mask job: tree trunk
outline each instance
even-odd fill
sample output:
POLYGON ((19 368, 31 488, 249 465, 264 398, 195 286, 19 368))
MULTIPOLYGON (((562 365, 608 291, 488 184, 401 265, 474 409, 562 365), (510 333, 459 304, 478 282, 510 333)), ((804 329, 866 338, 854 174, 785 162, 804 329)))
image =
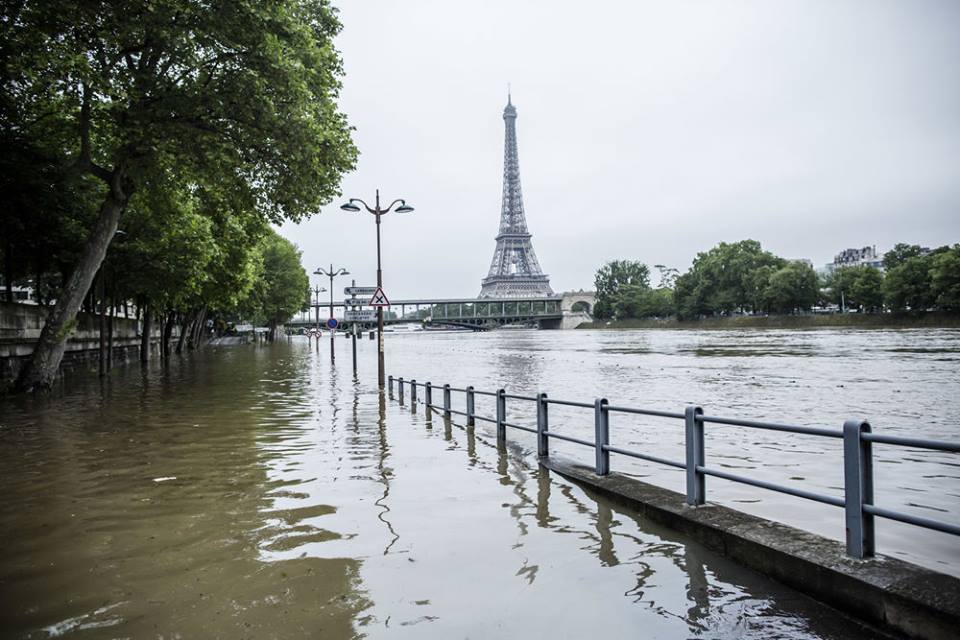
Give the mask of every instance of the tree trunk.
POLYGON ((112 364, 114 359, 113 344, 114 318, 116 314, 115 293, 111 293, 110 300, 110 309, 111 313, 108 317, 107 352, 107 369, 108 371, 112 369, 112 364))
POLYGON ((6 296, 6 302, 10 303, 14 302, 13 293, 13 267, 12 242, 8 236, 6 244, 4 271, 4 276, 6 296))
POLYGON ((192 326, 192 314, 182 316, 180 326, 180 333, 177 345, 175 350, 177 354, 181 354, 184 346, 188 330, 188 327, 192 326))
POLYGON ((98 332, 99 344, 98 373, 101 377, 106 374, 107 366, 107 348, 106 323, 107 308, 105 290, 105 275, 102 270, 97 277, 97 285, 96 289, 100 307, 98 332))
POLYGON ((47 390, 51 388, 64 354, 67 339, 75 324, 77 313, 113 238, 130 195, 124 191, 125 170, 118 168, 110 175, 110 189, 102 205, 97 219, 84 247, 83 252, 66 285, 58 296, 55 304, 49 314, 29 360, 22 369, 15 387, 18 391, 47 390))
POLYGON ((275 320, 271 319, 268 324, 269 328, 268 341, 272 343, 275 339, 275 335, 276 329, 277 324, 275 320))
POLYGON ((200 347, 200 339, 203 333, 207 313, 207 309, 204 307, 198 314, 195 325, 192 328, 190 340, 188 347, 192 350, 200 347))
POLYGON ((164 359, 168 360, 170 355, 170 340, 176 317, 176 312, 170 310, 163 329, 162 344, 161 354, 164 359))
POLYGON ((140 361, 144 363, 149 362, 150 354, 150 346, 152 313, 149 302, 146 302, 143 307, 143 326, 141 338, 140 357, 140 361))

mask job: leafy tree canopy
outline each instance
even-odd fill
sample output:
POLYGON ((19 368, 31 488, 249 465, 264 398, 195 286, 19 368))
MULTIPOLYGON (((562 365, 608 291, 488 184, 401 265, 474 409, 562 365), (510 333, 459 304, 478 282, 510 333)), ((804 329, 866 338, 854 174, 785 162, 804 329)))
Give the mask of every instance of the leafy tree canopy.
POLYGON ((787 261, 763 250, 759 242, 752 240, 744 240, 733 243, 721 243, 709 251, 699 253, 689 271, 677 278, 675 296, 678 313, 683 318, 726 313, 738 310, 760 310, 762 306, 762 293, 769 277, 773 271, 786 265, 787 261))
MULTIPOLYGON (((25 0, 1 5, 0 127, 4 141, 17 140, 48 161, 31 163, 35 173, 45 166, 57 168, 97 184, 99 210, 82 229, 85 234, 29 363, 21 372, 20 389, 48 387, 60 361, 69 327, 105 256, 122 216, 138 192, 150 190, 151 182, 172 183, 185 202, 183 224, 193 226, 193 215, 220 212, 249 219, 238 227, 307 217, 337 194, 341 174, 354 166, 356 155, 346 120, 335 105, 342 67, 332 41, 341 26, 328 0, 252 0, 248 2, 185 0, 118 1, 25 0)), ((234 228, 230 221, 214 219, 214 227, 234 228)), ((234 252, 230 261, 237 262, 243 252, 234 252)))
POLYGON ((614 260, 603 265, 597 272, 595 278, 596 303, 594 307, 594 315, 599 318, 607 318, 612 317, 615 311, 615 304, 620 289, 626 286, 640 287, 644 289, 649 288, 649 269, 645 264, 639 261, 625 260, 614 260))
POLYGON ((266 322, 273 332, 277 326, 289 320, 296 312, 306 308, 309 292, 309 278, 301 263, 301 252, 295 245, 270 229, 262 240, 258 248, 260 257, 259 266, 252 289, 245 306, 256 319, 266 322))
POLYGON ((960 311, 960 244, 956 244, 951 248, 940 253, 934 257, 930 271, 932 295, 937 306, 943 309, 954 311, 960 311))

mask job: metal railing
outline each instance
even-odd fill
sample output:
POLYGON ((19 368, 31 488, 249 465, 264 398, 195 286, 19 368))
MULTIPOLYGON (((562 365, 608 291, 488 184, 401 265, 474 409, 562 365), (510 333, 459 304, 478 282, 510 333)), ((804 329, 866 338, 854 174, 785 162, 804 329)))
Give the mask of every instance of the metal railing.
POLYGON ((412 404, 418 404, 418 389, 424 389, 424 404, 428 409, 442 411, 445 419, 456 415, 465 416, 467 427, 479 420, 495 424, 498 445, 505 446, 507 427, 536 434, 538 457, 548 457, 550 438, 594 448, 595 454, 595 473, 601 477, 610 473, 610 453, 686 470, 686 503, 695 506, 706 502, 706 477, 711 476, 843 508, 845 513, 846 547, 849 556, 860 559, 875 555, 875 516, 960 536, 960 526, 874 505, 872 448, 874 443, 956 453, 960 451, 960 442, 955 442, 875 434, 867 420, 848 419, 839 430, 706 415, 700 406, 687 406, 682 413, 613 405, 605 398, 596 398, 593 403, 552 399, 544 392, 533 396, 509 394, 502 388, 495 392, 475 390, 472 386, 458 388, 445 384, 440 387, 389 376, 389 395, 394 395, 394 382, 398 382, 399 402, 404 403, 404 388, 409 386, 412 404), (844 475, 844 496, 840 497, 813 492, 740 475, 707 466, 705 458, 705 424, 716 424, 831 438, 842 440, 844 475), (618 413, 683 420, 685 439, 685 460, 681 462, 610 445, 610 415, 618 413), (550 431, 549 408, 550 404, 593 410, 595 440, 591 441, 550 431), (536 428, 507 422, 507 399, 536 403, 536 428), (475 399, 477 395, 493 397, 496 403, 496 418, 476 415, 475 399), (451 392, 465 393, 465 411, 452 409, 451 392), (442 405, 433 404, 433 389, 442 389, 442 405))

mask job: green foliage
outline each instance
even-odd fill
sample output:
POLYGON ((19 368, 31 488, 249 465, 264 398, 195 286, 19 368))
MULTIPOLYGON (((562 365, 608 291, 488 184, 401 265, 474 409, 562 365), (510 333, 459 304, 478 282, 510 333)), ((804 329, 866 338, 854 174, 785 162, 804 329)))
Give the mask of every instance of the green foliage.
POLYGON ((594 316, 598 318, 611 318, 615 312, 615 305, 621 288, 629 286, 649 288, 649 269, 643 262, 627 260, 614 260, 603 265, 596 273, 595 280, 596 302, 594 308, 594 316))
POLYGON ((853 304, 857 305, 865 312, 875 312, 881 310, 883 306, 883 274, 874 267, 865 265, 859 268, 859 272, 851 287, 850 294, 853 304))
MULTIPOLYGON (((10 152, 2 159, 0 184, 7 211, 0 223, 8 233, 1 244, 8 279, 54 275, 61 283, 50 329, 57 336, 77 311, 95 272, 102 270, 114 295, 151 302, 150 309, 204 316, 210 309, 229 310, 246 297, 255 279, 259 254, 252 249, 268 222, 304 219, 338 194, 341 175, 354 167, 357 154, 346 119, 336 106, 342 68, 333 40, 341 27, 328 0, 289 0, 237 2, 182 0, 128 2, 50 0, 6 3, 0 9, 0 140, 10 152), (124 245, 104 256, 119 220, 124 245)), ((42 335, 33 357, 50 369, 44 355, 58 352, 42 335)))
POLYGON ((960 244, 956 244, 951 248, 943 251, 934 257, 930 271, 931 281, 931 294, 938 308, 954 311, 960 311, 960 244))
POLYGON ((750 310, 762 310, 764 301, 763 294, 773 273, 786 265, 787 261, 763 250, 759 242, 752 240, 746 240, 734 243, 722 243, 710 250, 698 254, 690 270, 676 279, 675 298, 678 316, 682 318, 691 318, 750 310))
MULTIPOLYGON (((766 283, 763 287, 761 305, 764 310, 777 313, 792 313, 809 309, 816 304, 819 294, 819 282, 816 274, 812 267, 805 263, 796 261, 791 261, 781 268, 770 272, 765 275, 766 283)), ((758 272, 767 271, 771 266, 763 266, 758 272)))
POLYGON ((924 310, 932 306, 934 302, 934 297, 931 290, 932 282, 930 274, 933 259, 931 255, 921 256, 917 255, 906 259, 886 273, 883 289, 885 304, 894 311, 915 310, 924 310))
POLYGON ((341 64, 331 40, 340 29, 333 10, 326 1, 282 0, 275 2, 201 2, 197 0, 154 0, 148 3, 52 0, 4 5, 5 38, 18 55, 9 59, 5 73, 4 102, 16 106, 10 116, 32 139, 65 142, 80 169, 107 180, 107 173, 121 171, 128 190, 139 188, 163 165, 175 167, 179 174, 200 177, 273 220, 298 219, 314 212, 337 193, 340 174, 353 167, 356 154, 344 116, 335 109, 341 64))
POLYGON ((295 245, 270 229, 257 248, 260 258, 254 283, 244 307, 257 319, 264 322, 273 328, 287 321, 297 312, 305 308, 306 294, 309 288, 309 278, 301 263, 301 253, 295 245))
POLYGON ((883 261, 884 269, 888 271, 902 264, 907 260, 911 258, 920 257, 923 253, 922 247, 918 245, 912 245, 905 243, 897 243, 894 247, 884 254, 883 261))
POLYGON ((666 288, 652 289, 646 286, 638 285, 626 285, 618 292, 614 304, 615 317, 619 319, 642 318, 665 318, 675 314, 675 309, 673 301, 673 290, 666 288))
POLYGON ((860 309, 864 311, 876 311, 882 309, 884 298, 884 275, 877 269, 868 265, 844 267, 835 269, 828 279, 831 302, 846 309, 860 309))

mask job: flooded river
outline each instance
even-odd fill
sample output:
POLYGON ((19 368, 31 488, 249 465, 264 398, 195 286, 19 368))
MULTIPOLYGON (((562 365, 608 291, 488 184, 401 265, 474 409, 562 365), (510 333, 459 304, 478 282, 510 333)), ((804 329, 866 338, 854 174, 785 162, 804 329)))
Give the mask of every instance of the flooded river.
MULTIPOLYGON (((855 622, 537 467, 529 435, 512 430, 509 450, 501 453, 487 424, 466 430, 377 394, 375 342, 361 341, 359 378, 351 374, 348 341, 338 340, 337 366, 331 366, 326 339, 317 351, 302 338, 274 345, 219 348, 163 365, 120 367, 102 384, 94 374, 74 373, 51 398, 14 398, 0 403, 0 636, 13 638, 376 637, 456 638, 593 636, 667 638, 849 638, 866 634, 855 622)), ((674 410, 695 402, 711 413, 838 427, 849 416, 870 417, 876 431, 956 439, 960 385, 960 331, 829 331, 512 332, 388 335, 387 371, 415 379, 585 400, 604 395, 614 403, 674 410)), ((707 460, 752 476, 832 493, 841 486, 838 442, 709 426, 707 460)), ((952 521, 960 519, 960 470, 949 455, 877 449, 878 503, 952 521)), ((841 511, 710 478, 707 498, 839 538, 841 511)), ((879 550, 958 574, 957 540, 880 521, 879 550)), ((682 425, 616 416, 610 428, 614 443, 682 460, 682 425)), ((683 479, 672 472, 614 457, 613 468, 679 490, 683 479)), ((552 429, 592 437, 592 415, 550 408, 552 429)), ((533 409, 514 402, 510 420, 532 425, 533 409)), ((562 455, 591 461, 590 449, 557 444, 562 455)), ((477 411, 493 415, 490 403, 478 400, 477 411)))

